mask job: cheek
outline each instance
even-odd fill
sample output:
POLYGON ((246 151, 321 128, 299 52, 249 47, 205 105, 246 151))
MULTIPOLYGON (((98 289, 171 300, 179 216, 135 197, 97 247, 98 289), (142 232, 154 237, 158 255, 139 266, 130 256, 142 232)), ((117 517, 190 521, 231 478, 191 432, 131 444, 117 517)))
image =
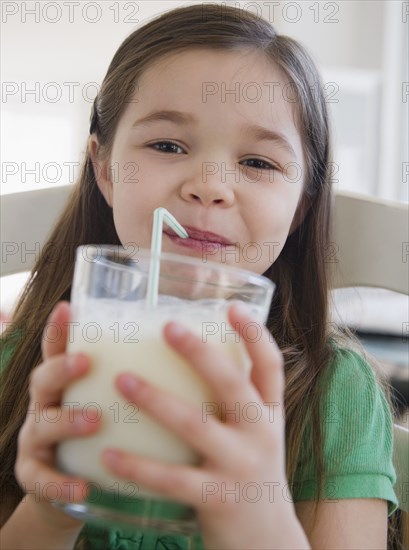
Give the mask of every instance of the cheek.
POLYGON ((117 184, 114 186, 113 199, 113 215, 115 227, 122 244, 130 242, 135 242, 135 237, 138 233, 138 221, 141 220, 141 214, 140 207, 141 201, 138 201, 135 193, 129 192, 131 191, 126 184, 117 184))
POLYGON ((130 217, 127 212, 125 212, 119 207, 118 202, 114 200, 113 214, 114 224, 119 238, 122 244, 124 245, 132 240, 130 237, 131 230, 130 217))
POLYGON ((276 261, 282 250, 287 240, 296 208, 298 197, 276 196, 260 205, 253 212, 250 223, 252 228, 250 232, 251 240, 259 243, 262 251, 262 258, 259 267, 263 272, 276 261))
POLYGON ((279 240, 281 241, 287 237, 294 215, 296 209, 296 205, 292 206, 285 201, 277 201, 271 202, 272 206, 268 206, 268 202, 263 207, 254 211, 251 224, 253 228, 253 234, 259 238, 279 240))

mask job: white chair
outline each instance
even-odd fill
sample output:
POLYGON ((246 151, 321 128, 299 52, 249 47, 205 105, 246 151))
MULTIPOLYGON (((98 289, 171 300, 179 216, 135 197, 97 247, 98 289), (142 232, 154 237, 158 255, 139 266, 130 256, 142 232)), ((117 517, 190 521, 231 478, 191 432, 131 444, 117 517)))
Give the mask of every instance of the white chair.
MULTIPOLYGON (((327 253, 327 259, 331 264, 334 288, 365 286, 389 289, 404 294, 409 295, 409 231, 408 227, 409 217, 406 205, 339 191, 335 196, 335 228, 334 241, 327 253)), ((49 231, 62 209, 73 186, 65 186, 54 188, 6 195, 1 197, 1 276, 31 270, 49 231)), ((398 480, 396 488, 402 510, 409 512, 409 430, 395 426, 394 433, 394 457, 398 480)))
POLYGON ((0 232, 1 238, 1 259, 0 270, 1 276, 30 271, 39 255, 46 238, 62 209, 73 187, 71 185, 63 186, 5 195, 1 196, 0 206, 1 216, 0 232))
POLYGON ((332 264, 334 277, 333 288, 349 287, 374 287, 386 289, 409 295, 409 213, 407 204, 345 192, 336 192, 335 197, 335 236, 334 241, 327 253, 327 260, 332 264))
MULTIPOLYGON (((388 201, 346 192, 338 192, 335 196, 335 227, 333 247, 327 260, 335 260, 332 264, 333 284, 334 288, 353 287, 373 287, 391 290, 405 295, 409 295, 409 219, 408 206, 402 203, 388 201)), ((395 488, 401 509, 409 514, 409 430, 395 424, 394 429, 394 463, 397 475, 395 488)))

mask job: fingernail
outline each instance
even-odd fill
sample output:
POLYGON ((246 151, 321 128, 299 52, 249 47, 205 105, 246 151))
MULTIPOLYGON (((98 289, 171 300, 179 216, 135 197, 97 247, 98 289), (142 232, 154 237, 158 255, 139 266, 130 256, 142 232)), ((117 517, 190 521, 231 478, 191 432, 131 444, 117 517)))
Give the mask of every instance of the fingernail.
POLYGON ((85 354, 72 354, 67 356, 66 365, 68 372, 72 373, 81 372, 87 368, 87 360, 86 356, 83 355, 85 354))
POLYGON ((88 423, 95 423, 99 421, 102 415, 102 411, 99 405, 88 405, 82 412, 82 414, 88 423))
POLYGON ((117 465, 121 457, 121 453, 117 451, 113 450, 108 450, 103 452, 103 458, 109 465, 113 466, 117 465))
POLYGON ((167 329, 168 333, 172 338, 176 339, 180 339, 185 336, 186 336, 187 332, 188 332, 185 327, 177 322, 172 321, 168 324, 167 329))
POLYGON ((253 314, 249 306, 242 302, 237 302, 234 306, 236 314, 240 316, 244 316, 249 317, 253 316, 253 314))
POLYGON ((128 374, 122 374, 118 379, 118 383, 121 390, 127 393, 131 393, 131 394, 137 391, 139 387, 139 381, 134 375, 128 374))
POLYGON ((76 370, 77 360, 77 355, 75 354, 73 355, 68 355, 66 361, 66 367, 69 373, 71 373, 75 371, 76 370))
POLYGON ((76 413, 73 418, 73 423, 74 431, 81 433, 82 432, 87 432, 89 429, 90 425, 87 420, 87 418, 83 416, 84 415, 80 413, 76 413))

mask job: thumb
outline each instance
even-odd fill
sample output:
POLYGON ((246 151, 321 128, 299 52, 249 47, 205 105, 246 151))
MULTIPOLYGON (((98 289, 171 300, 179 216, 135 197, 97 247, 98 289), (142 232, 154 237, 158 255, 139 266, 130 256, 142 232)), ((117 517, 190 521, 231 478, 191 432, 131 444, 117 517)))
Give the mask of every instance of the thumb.
POLYGON ((55 355, 65 352, 68 338, 69 327, 69 323, 71 316, 71 309, 68 301, 60 301, 55 306, 47 320, 43 332, 41 345, 43 360, 45 360, 55 355))

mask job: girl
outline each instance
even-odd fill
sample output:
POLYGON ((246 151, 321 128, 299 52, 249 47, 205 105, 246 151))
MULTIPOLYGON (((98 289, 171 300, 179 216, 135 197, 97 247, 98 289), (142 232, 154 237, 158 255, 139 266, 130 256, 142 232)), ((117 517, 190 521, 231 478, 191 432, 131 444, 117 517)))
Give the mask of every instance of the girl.
MULTIPOLYGON (((385 396, 367 362, 353 348, 352 335, 343 335, 328 323, 330 281, 325 253, 331 240, 332 210, 328 116, 317 70, 305 50, 293 40, 277 34, 268 22, 237 8, 206 4, 175 9, 158 17, 130 35, 115 54, 93 108, 87 153, 80 179, 35 268, 14 315, 14 328, 3 337, 2 405, 8 407, 2 417, 1 443, 2 541, 5 548, 160 548, 185 548, 189 541, 181 536, 159 535, 157 539, 140 531, 127 538, 118 530, 91 528, 53 508, 41 488, 51 481, 67 488, 67 482, 79 482, 73 494, 62 493, 65 500, 80 501, 86 481, 68 478, 55 470, 55 445, 64 439, 98 430, 98 423, 76 424, 62 414, 60 422, 48 423, 30 413, 52 402, 58 408, 63 389, 90 368, 87 357, 66 354, 67 326, 75 246, 90 243, 133 244, 149 249, 153 210, 162 205, 183 224, 217 234, 230 243, 235 253, 222 255, 221 246, 211 259, 252 270, 271 278, 277 285, 266 327, 259 342, 244 341, 253 363, 251 380, 243 379, 230 361, 177 324, 169 322, 164 331, 166 342, 192 365, 225 404, 256 402, 267 412, 265 403, 279 403, 272 423, 266 413, 258 424, 231 420, 202 423, 201 412, 125 372, 117 379, 118 391, 176 433, 204 456, 200 468, 176 467, 107 448, 101 459, 108 470, 196 508, 200 528, 195 547, 224 549, 277 548, 386 548, 387 518, 396 508, 392 454, 392 418, 385 396), (277 488, 274 493, 266 490, 256 502, 234 497, 202 499, 202 486, 208 481, 240 488, 249 482, 277 488), (54 344, 41 335, 47 320, 60 324, 63 338, 54 344), (246 252, 250 243, 264 252, 256 258, 246 252), (56 244, 62 252, 59 263, 50 259, 56 244)), ((164 236, 163 250, 177 253, 199 255, 170 236, 164 236)), ((248 313, 231 307, 228 319, 236 330, 251 320, 248 313)))

